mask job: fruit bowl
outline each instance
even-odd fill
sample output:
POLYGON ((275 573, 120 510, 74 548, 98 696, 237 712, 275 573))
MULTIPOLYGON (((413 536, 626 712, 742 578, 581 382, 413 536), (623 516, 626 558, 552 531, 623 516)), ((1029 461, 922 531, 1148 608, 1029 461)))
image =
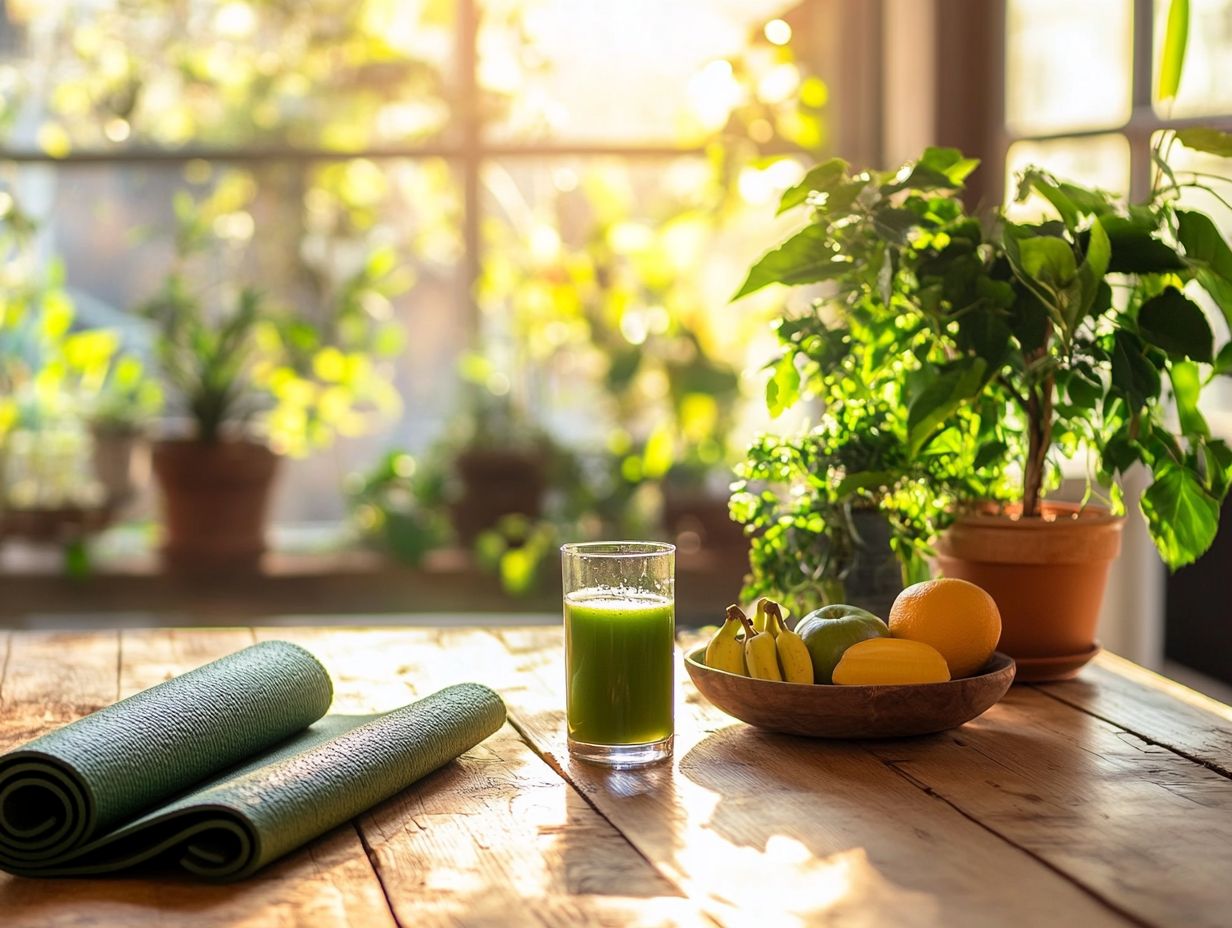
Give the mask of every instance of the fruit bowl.
POLYGON ((978 674, 941 683, 885 685, 837 685, 786 683, 756 679, 710 668, 703 663, 705 648, 700 646, 684 656, 689 677, 705 698, 722 711, 755 727, 790 734, 827 738, 862 739, 917 736, 955 728, 981 715, 1004 696, 1014 679, 1015 663, 1011 657, 997 651, 978 674))

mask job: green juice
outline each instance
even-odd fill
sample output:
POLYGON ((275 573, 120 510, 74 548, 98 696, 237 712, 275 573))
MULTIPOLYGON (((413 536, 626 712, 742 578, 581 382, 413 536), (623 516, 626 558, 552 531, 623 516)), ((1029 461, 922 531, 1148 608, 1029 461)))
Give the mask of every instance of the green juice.
POLYGON ((598 745, 644 744, 664 740, 673 733, 674 601, 654 594, 583 590, 564 597, 564 619, 566 639, 567 709, 569 737, 576 741, 598 745))

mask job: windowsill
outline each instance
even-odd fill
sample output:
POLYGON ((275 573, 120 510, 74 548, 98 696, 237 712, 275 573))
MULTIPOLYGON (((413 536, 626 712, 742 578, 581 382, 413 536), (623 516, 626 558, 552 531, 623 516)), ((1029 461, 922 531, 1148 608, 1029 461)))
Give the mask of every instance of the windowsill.
MULTIPOLYGON (((454 548, 432 551, 421 566, 402 565, 376 551, 328 544, 320 531, 314 539, 282 530, 272 533, 280 548, 267 553, 256 573, 166 574, 144 531, 145 544, 103 538, 91 553, 90 573, 81 577, 66 576, 62 551, 53 547, 36 548, 13 542, 0 545, 0 626, 39 627, 54 619, 57 627, 93 627, 112 625, 175 625, 252 623, 290 615, 394 615, 420 613, 557 614, 561 605, 559 573, 549 564, 538 588, 519 598, 504 593, 497 576, 478 567, 468 551, 454 548)), ((737 600, 747 561, 739 550, 698 551, 677 556, 677 594, 679 622, 685 626, 718 622, 727 604, 737 600)))

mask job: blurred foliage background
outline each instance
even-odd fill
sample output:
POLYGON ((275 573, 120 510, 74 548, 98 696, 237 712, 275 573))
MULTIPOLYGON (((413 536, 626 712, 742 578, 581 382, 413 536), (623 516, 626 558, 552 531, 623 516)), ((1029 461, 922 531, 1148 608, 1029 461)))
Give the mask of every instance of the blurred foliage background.
MULTIPOLYGON (((89 454, 85 433, 124 406, 129 427, 164 434, 214 402, 200 384, 224 375, 256 391, 242 414, 276 449, 302 457, 281 489, 281 521, 336 521, 346 495, 360 533, 412 562, 451 537, 446 515, 458 496, 456 457, 477 445, 532 449, 545 474, 544 501, 468 542, 519 585, 535 572, 518 564, 562 539, 615 531, 673 535, 670 494, 723 509, 732 465, 762 418, 756 369, 774 349, 762 315, 726 307, 747 258, 769 235, 766 208, 827 145, 827 86, 793 54, 790 3, 660 5, 640 0, 619 11, 552 0, 483 3, 315 0, 311 3, 151 0, 20 2, 7 3, 0 82, 5 145, 37 156, 1 163, 6 278, 18 277, 2 315, 6 486, 38 479, 38 451, 14 470, 14 448, 58 443, 69 457, 89 454), (135 398, 106 410, 100 385, 113 382, 135 398), (246 353, 228 369, 202 360, 236 346, 246 353), (31 355, 29 329, 47 344, 31 355)), ((44 480, 40 498, 75 503, 98 492, 80 460, 74 489, 44 480)), ((689 523, 696 544, 704 517, 689 523)))

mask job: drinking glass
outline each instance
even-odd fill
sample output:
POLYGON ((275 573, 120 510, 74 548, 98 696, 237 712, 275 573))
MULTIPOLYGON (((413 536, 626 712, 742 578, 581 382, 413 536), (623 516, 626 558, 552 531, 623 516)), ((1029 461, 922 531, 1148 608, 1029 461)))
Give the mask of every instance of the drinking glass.
POLYGON ((632 767, 664 760, 672 754, 674 715, 674 545, 654 542, 621 541, 567 544, 562 547, 566 657, 568 748, 575 758, 616 767, 632 767))

